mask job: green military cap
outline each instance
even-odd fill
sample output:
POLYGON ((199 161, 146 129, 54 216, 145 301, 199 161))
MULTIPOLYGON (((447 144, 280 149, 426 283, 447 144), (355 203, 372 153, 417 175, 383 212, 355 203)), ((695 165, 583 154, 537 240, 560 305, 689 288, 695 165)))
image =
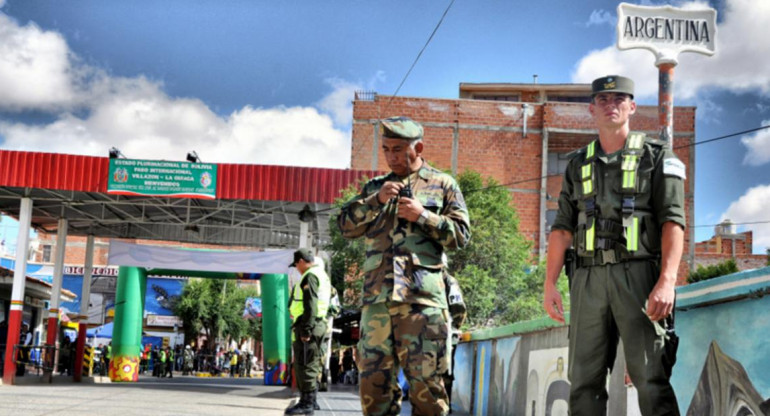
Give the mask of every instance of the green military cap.
POLYGON ((314 255, 308 248, 302 248, 294 252, 293 257, 293 262, 288 267, 295 267, 299 260, 303 260, 310 263, 314 262, 314 255))
POLYGON ((592 97, 599 93, 605 92, 620 93, 628 94, 632 99, 634 95, 634 82, 630 78, 614 75, 604 76, 593 81, 592 86, 592 97))
POLYGON ((411 141, 421 139, 423 136, 423 127, 418 123, 407 117, 400 116, 396 117, 392 117, 381 120, 381 132, 383 137, 404 139, 411 141))

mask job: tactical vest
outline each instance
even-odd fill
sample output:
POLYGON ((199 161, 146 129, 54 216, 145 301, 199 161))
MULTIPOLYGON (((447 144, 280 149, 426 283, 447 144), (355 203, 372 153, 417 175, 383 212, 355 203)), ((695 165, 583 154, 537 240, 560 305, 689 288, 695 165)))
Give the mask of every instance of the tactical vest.
POLYGON ((325 318, 327 314, 330 303, 331 291, 331 284, 330 279, 323 269, 318 266, 311 266, 302 276, 299 282, 292 289, 289 311, 294 323, 303 314, 304 310, 303 300, 304 292, 301 287, 301 284, 307 274, 312 272, 319 280, 318 301, 316 318, 325 318))
POLYGON ((627 137, 625 146, 621 154, 621 166, 622 178, 620 190, 622 223, 601 216, 596 200, 597 193, 596 166, 598 140, 591 142, 585 149, 585 158, 580 167, 579 178, 577 185, 579 189, 579 208, 576 244, 582 265, 597 265, 617 263, 623 260, 649 258, 654 255, 640 245, 640 236, 646 217, 653 217, 649 209, 637 206, 636 199, 639 194, 638 168, 645 153, 644 145, 647 140, 643 133, 631 132, 627 137))

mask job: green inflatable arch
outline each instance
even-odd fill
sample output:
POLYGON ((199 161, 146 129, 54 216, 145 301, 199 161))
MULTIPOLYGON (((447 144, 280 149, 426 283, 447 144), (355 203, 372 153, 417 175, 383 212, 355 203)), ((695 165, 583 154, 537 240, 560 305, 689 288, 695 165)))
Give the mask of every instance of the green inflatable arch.
MULTIPOLYGON (((207 278, 237 279, 238 273, 161 269, 149 269, 138 267, 120 266, 117 284, 112 347, 112 358, 110 362, 109 375, 111 382, 134 382, 138 380, 142 334, 144 305, 147 275, 158 275, 207 278)), ((270 331, 263 331, 264 383, 270 385, 285 385, 288 377, 288 364, 290 360, 290 320, 288 312, 288 276, 284 274, 262 274, 261 279, 263 315, 262 327, 274 329, 270 331)))

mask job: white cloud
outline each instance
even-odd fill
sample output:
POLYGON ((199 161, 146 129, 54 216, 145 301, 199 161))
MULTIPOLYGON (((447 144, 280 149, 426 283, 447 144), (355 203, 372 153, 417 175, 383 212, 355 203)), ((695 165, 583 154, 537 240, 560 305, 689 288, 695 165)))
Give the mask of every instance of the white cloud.
MULTIPOLYGON (((770 220, 770 216, 767 212, 767 207, 770 206, 770 185, 763 185, 751 188, 742 196, 738 200, 733 202, 722 216, 720 222, 726 219, 730 219, 734 223, 740 223, 766 221, 770 220)), ((765 253, 765 248, 770 247, 770 223, 745 225, 741 228, 753 231, 753 247, 755 253, 765 253)))
POLYGON ((588 27, 595 25, 599 26, 602 25, 615 25, 617 17, 611 12, 600 9, 598 10, 593 10, 590 16, 588 21, 585 25, 588 27))
MULTIPOLYGON (((770 94, 770 72, 766 70, 770 65, 770 42, 766 42, 767 29, 770 25, 770 1, 740 0, 727 1, 716 32, 717 50, 715 55, 710 57, 692 53, 684 53, 680 55, 675 75, 675 97, 680 100, 694 97, 700 90, 711 87, 722 88, 737 92, 759 91, 763 94, 770 94)), ((654 58, 651 52, 644 50, 619 51, 614 44, 603 49, 591 51, 578 62, 572 76, 574 82, 589 82, 597 77, 612 73, 624 74, 633 78, 636 82, 638 96, 654 97, 657 93, 657 71, 654 65, 654 58)), ((682 2, 676 6, 688 9, 704 8, 706 4, 699 2, 682 2)))
MULTIPOLYGON (((742 138, 741 141, 748 149, 743 162, 748 165, 757 166, 770 162, 770 129, 763 129, 742 138)), ((763 127, 770 126, 770 120, 764 120, 761 124, 763 127)))
POLYGON ((5 14, 0 13, 0 109, 12 111, 26 109, 48 109, 72 104, 75 99, 76 92, 73 82, 75 78, 66 42, 60 34, 44 30, 31 23, 21 27, 5 14))
POLYGON ((196 150, 204 162, 271 164, 344 168, 350 164, 350 132, 353 92, 359 85, 338 79, 327 80, 333 90, 314 107, 242 108, 225 117, 215 113, 200 99, 170 97, 164 92, 162 83, 140 76, 129 78, 110 76, 102 70, 82 64, 69 49, 63 37, 55 32, 43 30, 33 24, 21 26, 0 12, 0 109, 7 111, 35 110, 47 112, 56 118, 53 122, 41 125, 30 125, 10 120, 0 120, 0 137, 4 138, 2 147, 8 149, 96 155, 105 156, 109 147, 116 146, 129 158, 183 160, 188 151, 196 150))
POLYGON ((336 78, 332 78, 325 81, 333 88, 333 92, 325 97, 318 103, 318 107, 323 111, 330 114, 333 118, 335 123, 339 126, 344 126, 349 127, 352 122, 352 103, 356 91, 363 90, 363 86, 336 78))

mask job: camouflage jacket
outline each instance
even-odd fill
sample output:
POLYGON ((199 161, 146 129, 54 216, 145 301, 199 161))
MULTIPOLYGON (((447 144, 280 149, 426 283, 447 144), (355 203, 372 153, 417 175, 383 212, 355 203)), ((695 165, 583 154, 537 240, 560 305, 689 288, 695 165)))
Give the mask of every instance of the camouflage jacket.
POLYGON ((447 307, 445 288, 442 272, 442 254, 444 250, 464 247, 470 239, 470 225, 468 213, 461 191, 454 178, 424 163, 421 168, 410 177, 413 195, 430 213, 424 225, 397 218, 397 200, 393 200, 381 205, 376 197, 384 183, 390 181, 406 181, 393 173, 375 178, 365 184, 361 193, 343 205, 338 224, 344 238, 365 237, 366 259, 362 269, 365 274, 362 299, 364 304, 391 302, 413 303, 443 308, 447 307))

